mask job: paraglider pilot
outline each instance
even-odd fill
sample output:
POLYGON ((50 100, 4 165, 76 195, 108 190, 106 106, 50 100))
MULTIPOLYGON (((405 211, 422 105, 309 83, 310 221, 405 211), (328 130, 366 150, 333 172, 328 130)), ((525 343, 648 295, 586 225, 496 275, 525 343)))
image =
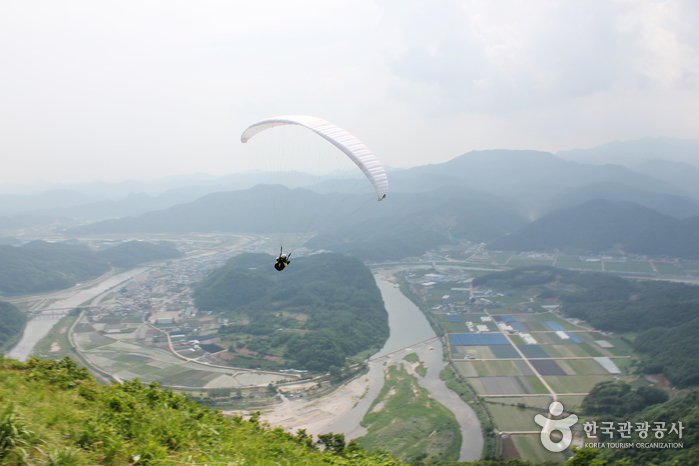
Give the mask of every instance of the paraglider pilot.
POLYGON ((280 256, 276 257, 276 262, 274 266, 276 270, 281 271, 288 265, 290 264, 290 255, 288 256, 280 251, 280 256))

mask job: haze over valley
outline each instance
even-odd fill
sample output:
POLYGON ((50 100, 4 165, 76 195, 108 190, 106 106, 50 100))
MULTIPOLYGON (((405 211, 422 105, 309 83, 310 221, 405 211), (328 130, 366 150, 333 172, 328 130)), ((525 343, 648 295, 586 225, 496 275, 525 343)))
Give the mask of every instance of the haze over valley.
POLYGON ((447 0, 320 2, 315 0, 238 2, 32 2, 0 1, 0 392, 0 465, 167 465, 548 466, 699 466, 699 34, 699 8, 689 0, 620 2, 447 0))

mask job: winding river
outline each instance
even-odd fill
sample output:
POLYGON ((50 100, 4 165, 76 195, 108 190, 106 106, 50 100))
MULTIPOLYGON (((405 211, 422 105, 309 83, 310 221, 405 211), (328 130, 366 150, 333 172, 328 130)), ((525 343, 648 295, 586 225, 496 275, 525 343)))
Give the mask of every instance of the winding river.
MULTIPOLYGON (((149 267, 137 267, 115 275, 107 275, 87 285, 78 286, 52 294, 50 297, 55 300, 51 304, 51 309, 65 309, 78 307, 102 295, 139 274, 149 269, 149 267)), ((47 315, 40 314, 28 321, 26 325, 21 340, 7 353, 6 357, 22 361, 26 361, 32 353, 34 347, 51 329, 63 316, 48 311, 47 315)))
POLYGON ((359 424, 373 401, 378 395, 384 383, 383 362, 400 361, 407 353, 416 352, 427 368, 426 377, 419 378, 418 383, 429 391, 433 398, 451 410, 460 426, 462 437, 462 443, 459 461, 474 461, 481 457, 483 446, 483 438, 478 418, 469 404, 465 402, 454 392, 446 387, 445 383, 439 378, 440 371, 444 368, 442 343, 436 336, 425 316, 414 303, 407 298, 393 283, 387 280, 387 274, 396 271, 380 271, 374 276, 381 293, 389 316, 390 336, 382 349, 372 357, 367 376, 370 384, 368 392, 352 410, 337 420, 324 431, 329 432, 344 433, 349 440, 366 434, 366 429, 359 424))

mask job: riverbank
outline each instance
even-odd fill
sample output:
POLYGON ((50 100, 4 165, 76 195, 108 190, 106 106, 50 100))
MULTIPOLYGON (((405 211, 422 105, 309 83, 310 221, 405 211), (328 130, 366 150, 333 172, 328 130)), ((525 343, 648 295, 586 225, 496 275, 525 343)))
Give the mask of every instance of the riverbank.
POLYGON ((380 393, 385 381, 384 371, 387 366, 402 361, 407 354, 415 352, 424 363, 428 373, 419 379, 419 385, 428 390, 432 397, 453 412, 459 425, 463 441, 460 450, 459 461, 470 461, 480 459, 483 447, 483 437, 478 419, 473 409, 454 392, 450 390, 438 375, 444 366, 442 345, 424 315, 398 288, 392 275, 396 270, 382 270, 374 275, 389 315, 390 336, 383 348, 371 358, 368 373, 343 386, 330 395, 316 400, 295 399, 291 400, 284 398, 282 403, 263 414, 262 418, 272 426, 281 426, 291 432, 302 428, 315 435, 331 432, 345 434, 346 439, 354 439, 366 435, 367 431, 360 424, 372 403, 380 393), (422 342, 433 339, 427 343, 422 342))
MULTIPOLYGON (((92 301, 101 295, 131 279, 135 276, 149 269, 151 267, 138 267, 113 275, 107 273, 100 279, 89 283, 93 286, 79 285, 67 290, 63 290, 43 297, 50 303, 51 309, 71 309, 92 301)), ((7 358, 25 361, 31 356, 35 346, 66 314, 49 313, 39 314, 27 322, 21 338, 17 344, 6 354, 7 358)))

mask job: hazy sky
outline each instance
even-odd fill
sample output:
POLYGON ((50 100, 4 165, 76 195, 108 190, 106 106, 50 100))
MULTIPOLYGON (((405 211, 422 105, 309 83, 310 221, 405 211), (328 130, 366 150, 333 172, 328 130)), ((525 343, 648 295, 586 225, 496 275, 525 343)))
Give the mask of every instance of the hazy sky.
POLYGON ((501 148, 557 151, 649 136, 699 137, 699 1, 660 1, 564 0, 540 1, 356 0, 344 1, 57 1, 1 0, 0 11, 0 182, 43 179, 62 181, 145 179, 195 172, 222 174, 248 168, 239 136, 248 125, 262 118, 287 114, 306 114, 325 118, 350 131, 368 145, 385 165, 411 166, 444 161, 471 150, 501 148))

